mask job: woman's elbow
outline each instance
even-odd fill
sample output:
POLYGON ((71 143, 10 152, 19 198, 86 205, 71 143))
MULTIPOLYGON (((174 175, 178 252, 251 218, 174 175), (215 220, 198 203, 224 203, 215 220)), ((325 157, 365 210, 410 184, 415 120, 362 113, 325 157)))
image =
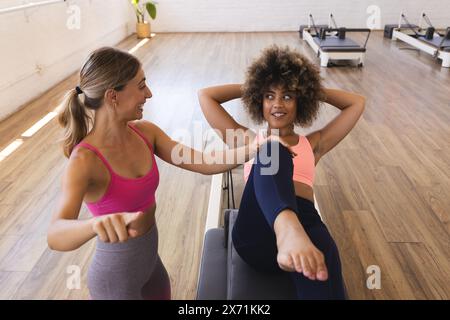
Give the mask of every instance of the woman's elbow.
POLYGON ((218 170, 214 170, 214 168, 203 168, 197 172, 205 176, 210 176, 221 173, 223 173, 218 170))
POLYGON ((366 100, 365 96, 364 96, 356 94, 355 95, 354 99, 351 105, 351 109, 352 109, 354 113, 361 115, 364 111, 366 102, 366 100))
POLYGON ((357 101, 358 105, 364 109, 366 103, 366 99, 367 100, 365 96, 361 95, 357 95, 357 101))
POLYGON ((62 251, 57 245, 55 240, 54 239, 54 234, 49 231, 47 234, 47 243, 50 250, 57 251, 62 251))
POLYGON ((53 225, 51 225, 48 230, 47 233, 47 244, 49 249, 54 251, 65 252, 73 250, 77 248, 70 248, 68 247, 58 239, 57 231, 55 230, 53 225))
POLYGON ((197 96, 200 102, 204 97, 208 96, 207 95, 207 89, 205 88, 201 88, 203 89, 199 89, 197 92, 197 96))
POLYGON ((223 168, 222 166, 218 167, 208 165, 199 172, 200 173, 203 175, 208 176, 210 176, 218 174, 222 174, 230 170, 229 168, 223 168))
POLYGON ((59 247, 58 243, 55 238, 56 238, 56 236, 52 226, 50 226, 48 231, 47 234, 47 242, 49 249, 53 250, 54 251, 64 251, 66 250, 61 250, 60 245, 59 247))
POLYGON ((67 252, 72 251, 78 249, 76 248, 75 248, 64 246, 64 244, 58 244, 58 242, 54 240, 51 240, 48 236, 47 239, 48 248, 53 251, 63 252, 67 252))

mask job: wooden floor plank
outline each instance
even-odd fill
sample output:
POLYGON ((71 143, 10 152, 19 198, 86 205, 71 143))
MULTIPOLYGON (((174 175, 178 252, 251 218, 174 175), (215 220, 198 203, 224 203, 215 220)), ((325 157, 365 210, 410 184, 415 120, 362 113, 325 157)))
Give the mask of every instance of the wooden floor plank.
POLYGON ((450 198, 448 195, 450 188, 450 183, 443 183, 441 184, 437 184, 431 187, 418 187, 419 193, 424 201, 430 206, 433 211, 435 215, 443 225, 450 237, 450 198))
POLYGON ((78 250, 70 252, 57 252, 47 249, 42 255, 28 275, 25 280, 15 293, 12 299, 63 299, 61 300, 70 299, 84 300, 89 298, 89 292, 87 288, 87 272, 96 241, 92 240, 78 250), (69 273, 71 266, 79 267, 80 273, 80 289, 70 288, 67 285, 68 278, 75 273, 69 273))
MULTIPOLYGON (((344 273, 351 298, 372 299, 448 299, 448 287, 443 284, 442 270, 450 270, 449 218, 450 154, 448 98, 450 94, 450 72, 430 57, 400 50, 401 44, 383 38, 382 32, 373 32, 369 42, 365 66, 361 68, 320 68, 325 86, 354 91, 366 95, 367 103, 363 116, 354 129, 336 148, 320 160, 316 171, 315 192, 323 217, 340 250, 344 273), (392 272, 384 272, 383 290, 379 292, 364 288, 367 263, 382 263, 382 270, 392 268, 392 272), (433 260, 427 270, 424 262, 433 260), (375 229, 368 229, 367 224, 375 225, 375 229)), ((26 138, 18 149, 0 163, 0 297, 7 299, 87 299, 86 274, 94 247, 94 240, 72 253, 55 253, 45 247, 44 236, 60 194, 60 178, 67 162, 62 155, 59 143, 62 133, 55 118, 31 138, 26 138), (79 265, 82 271, 82 289, 68 290, 65 283, 67 278, 66 267, 72 264, 79 265)), ((318 65, 319 60, 309 47, 299 39, 296 32, 276 33, 182 33, 158 34, 135 52, 141 60, 154 97, 145 104, 144 118, 158 125, 176 140, 193 133, 197 126, 209 129, 198 104, 196 93, 200 88, 217 84, 243 81, 246 68, 262 49, 274 43, 291 46, 303 53, 318 65)), ((171 278, 173 299, 195 299, 202 237, 209 192, 210 177, 183 171, 158 160, 161 178, 157 194, 157 220, 160 233, 159 251, 171 278)), ((16 139, 33 124, 55 108, 66 90, 74 87, 79 82, 75 73, 52 88, 0 123, 0 150, 16 139)), ((304 134, 319 129, 338 114, 338 110, 324 103, 316 122, 310 128, 296 128, 297 132, 304 134)), ((237 121, 252 128, 261 128, 251 121, 239 100, 224 105, 237 121)), ((233 172, 237 206, 243 189, 242 167, 233 172)), ((132 35, 117 46, 127 51, 140 41, 132 35)), ((79 218, 90 218, 84 205, 79 218)), ((186 143, 191 145, 195 142, 190 139, 186 143)))
MULTIPOLYGON (((381 289, 369 289, 366 284, 366 280, 369 276, 369 273, 362 278, 356 279, 354 277, 345 283, 352 283, 349 287, 349 295, 357 299, 361 298, 361 292, 370 290, 375 299, 411 299, 417 299, 425 297, 422 290, 413 290, 408 283, 401 265, 392 249, 385 239, 383 234, 379 228, 377 221, 373 216, 370 211, 344 211, 342 214, 348 231, 352 240, 353 248, 356 252, 363 270, 367 271, 370 266, 378 266, 381 272, 381 289)), ((352 266, 352 270, 357 269, 356 266, 352 266)))
POLYGON ((8 239, 13 239, 14 241, 10 247, 6 249, 7 252, 1 260, 0 265, 0 271, 11 271, 28 272, 32 270, 36 263, 40 258, 44 251, 48 249, 46 235, 40 235, 29 234, 21 236, 9 236, 8 239))
POLYGON ((15 293, 25 280, 29 272, 10 272, 0 271, 0 284, 2 285, 2 289, 0 291, 0 300, 9 300, 13 299, 15 293))
POLYGON ((450 276, 448 270, 442 269, 429 252, 424 244, 420 243, 392 243, 391 247, 395 253, 397 258, 402 266, 402 270, 405 274, 405 278, 415 293, 419 292, 423 292, 424 296, 415 298, 436 300, 434 299, 446 300, 450 299, 450 276))

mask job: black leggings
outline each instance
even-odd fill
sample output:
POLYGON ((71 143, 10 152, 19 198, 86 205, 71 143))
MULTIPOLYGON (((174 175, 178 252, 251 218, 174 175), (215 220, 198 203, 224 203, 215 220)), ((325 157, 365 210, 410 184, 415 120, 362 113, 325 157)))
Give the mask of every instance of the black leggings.
POLYGON ((313 202, 296 196, 292 178, 293 166, 292 158, 287 148, 276 142, 272 142, 262 146, 256 158, 244 190, 238 214, 232 233, 232 239, 236 250, 243 260, 257 270, 272 272, 284 272, 277 263, 277 252, 276 239, 273 227, 274 222, 278 214, 283 210, 288 208, 295 212, 307 234, 313 243, 324 255, 328 273, 328 281, 310 280, 301 273, 290 272, 291 277, 294 282, 298 299, 345 299, 345 292, 341 270, 341 265, 338 250, 334 241, 327 228, 322 222, 313 202), (261 169, 266 170, 278 160, 278 169, 274 174, 266 175, 261 169), (267 159, 271 159, 271 163, 265 163, 267 159))

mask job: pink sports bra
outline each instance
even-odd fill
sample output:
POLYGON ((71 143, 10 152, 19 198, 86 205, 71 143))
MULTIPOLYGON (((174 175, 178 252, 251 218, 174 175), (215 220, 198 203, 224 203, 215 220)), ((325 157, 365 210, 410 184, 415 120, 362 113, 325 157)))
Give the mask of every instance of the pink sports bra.
POLYGON ((152 167, 146 175, 138 178, 129 178, 121 176, 114 172, 111 166, 97 148, 85 142, 80 143, 74 148, 81 147, 86 148, 94 152, 102 161, 110 173, 110 181, 107 189, 105 193, 99 201, 87 203, 86 204, 89 209, 94 216, 98 216, 112 213, 131 212, 143 211, 151 206, 155 204, 155 194, 159 181, 159 173, 151 144, 149 142, 142 133, 138 131, 135 127, 129 124, 129 127, 143 139, 149 148, 152 160, 152 167))
MULTIPOLYGON (((304 136, 299 136, 299 141, 297 145, 291 147, 291 149, 298 155, 293 158, 293 163, 294 167, 293 172, 293 180, 306 184, 312 187, 313 186, 315 171, 315 159, 313 151, 308 139, 304 136)), ((252 159, 244 164, 244 176, 246 182, 248 178, 254 159, 252 159)))

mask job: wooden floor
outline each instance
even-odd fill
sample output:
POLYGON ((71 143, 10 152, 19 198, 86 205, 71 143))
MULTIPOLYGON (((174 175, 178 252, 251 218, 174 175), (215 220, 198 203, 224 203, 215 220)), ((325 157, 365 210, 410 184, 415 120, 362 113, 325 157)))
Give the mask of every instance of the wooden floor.
MULTIPOLYGON (((351 299, 450 299, 450 72, 429 56, 408 50, 398 50, 405 45, 383 39, 381 32, 374 32, 369 42, 365 68, 321 68, 326 86, 358 92, 366 96, 368 103, 364 114, 356 127, 344 141, 320 161, 316 172, 315 193, 323 217, 339 247, 346 284, 351 299), (367 268, 373 265, 379 266, 381 273, 381 290, 366 288, 367 268)), ((78 250, 68 253, 58 253, 47 249, 46 230, 60 192, 60 179, 66 163, 59 146, 61 131, 53 120, 31 138, 23 138, 23 145, 0 163, 0 299, 87 299, 86 274, 95 242, 90 242, 78 250), (80 290, 67 288, 68 269, 72 264, 81 268, 81 286, 80 290)), ((198 106, 196 91, 203 86, 243 81, 245 69, 261 49, 273 43, 292 46, 309 56, 316 64, 320 63, 308 46, 299 40, 297 32, 296 33, 159 34, 136 52, 143 64, 154 97, 146 104, 144 117, 156 123, 179 141, 181 130, 194 131, 200 123, 205 131, 208 127, 198 106)), ((175 299, 195 299, 201 246, 211 178, 185 171, 159 161, 161 181, 157 194, 157 219, 160 232, 160 254, 169 272, 175 299)), ((64 91, 77 85, 77 78, 74 74, 0 124, 0 150, 19 138, 25 130, 55 108, 64 91)), ((318 121, 311 129, 296 128, 303 134, 321 127, 338 113, 334 108, 324 104, 318 121)), ((236 101, 227 104, 227 108, 239 122, 252 126, 240 103, 236 101)), ((131 48, 139 42, 131 36, 117 46, 124 49, 131 48)), ((236 191, 241 190, 243 182, 240 170, 235 170, 236 191)), ((80 217, 90 217, 84 206, 80 217)))

